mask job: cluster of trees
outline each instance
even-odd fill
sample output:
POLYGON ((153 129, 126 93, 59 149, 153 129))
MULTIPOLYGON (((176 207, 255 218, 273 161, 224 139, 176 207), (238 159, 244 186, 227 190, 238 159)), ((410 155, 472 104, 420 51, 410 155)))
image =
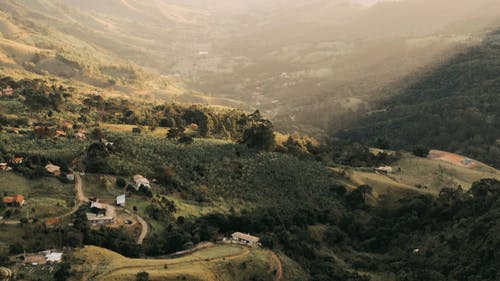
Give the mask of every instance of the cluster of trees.
POLYGON ((369 276, 354 272, 366 272, 383 276, 393 275, 391 280, 475 280, 492 281, 500 278, 499 261, 496 257, 495 246, 500 243, 497 233, 497 226, 500 221, 500 182, 493 179, 486 179, 475 183, 468 192, 454 188, 444 188, 438 198, 427 195, 416 195, 394 201, 387 197, 380 201, 387 203, 374 207, 368 206, 365 198, 372 190, 367 186, 361 186, 349 193, 340 186, 332 187, 338 192, 338 198, 344 207, 322 207, 305 205, 294 208, 264 208, 238 214, 211 214, 195 220, 187 220, 181 217, 167 225, 162 235, 152 237, 145 247, 146 253, 152 255, 166 254, 187 248, 200 241, 214 241, 235 231, 249 232, 259 236, 264 246, 284 253, 300 264, 308 273, 311 280, 371 280, 369 276))
POLYGON ((490 36, 479 46, 474 47, 458 55, 446 63, 421 76, 417 81, 411 80, 407 82, 409 86, 395 90, 394 98, 380 105, 383 109, 349 125, 345 131, 335 134, 340 137, 373 145, 373 140, 380 138, 388 140, 392 148, 412 150, 414 146, 420 144, 429 147, 462 153, 500 168, 500 145, 498 141, 500 137, 500 96, 498 92, 500 85, 500 50, 498 46, 500 39, 498 30, 490 36))

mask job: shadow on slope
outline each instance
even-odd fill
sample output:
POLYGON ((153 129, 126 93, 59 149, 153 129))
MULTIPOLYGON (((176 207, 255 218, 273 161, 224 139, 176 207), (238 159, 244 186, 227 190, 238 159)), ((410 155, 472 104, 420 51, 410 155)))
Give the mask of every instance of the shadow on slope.
POLYGON ((480 45, 470 48, 429 72, 423 74, 415 79, 409 76, 408 81, 414 81, 399 89, 393 89, 397 93, 392 98, 379 106, 378 110, 367 114, 359 120, 353 122, 345 129, 332 135, 337 137, 374 145, 377 139, 386 139, 392 148, 401 149, 410 149, 417 145, 424 145, 429 147, 451 151, 472 157, 500 168, 500 75, 500 29, 489 34, 480 45))

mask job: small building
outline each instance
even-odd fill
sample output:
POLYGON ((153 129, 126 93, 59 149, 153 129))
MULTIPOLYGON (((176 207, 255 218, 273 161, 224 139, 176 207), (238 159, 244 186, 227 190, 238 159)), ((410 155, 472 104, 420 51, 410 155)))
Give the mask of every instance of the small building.
POLYGON ((61 174, 61 170, 59 166, 54 165, 50 163, 45 166, 45 170, 49 173, 55 176, 59 176, 61 174))
POLYGON ((136 190, 138 190, 142 187, 150 189, 151 187, 149 180, 144 177, 141 175, 135 175, 133 178, 134 186, 136 190))
POLYGON ((119 206, 123 206, 121 207, 125 206, 126 199, 126 195, 124 194, 122 195, 120 195, 116 197, 116 205, 119 206))
POLYGON ((75 134, 75 137, 80 140, 85 140, 86 138, 86 134, 81 132, 79 132, 75 134))
POLYGON ((59 218, 55 217, 53 218, 48 218, 44 220, 44 223, 45 227, 49 228, 53 228, 61 222, 61 220, 59 218))
POLYGON ((92 225, 114 224, 114 218, 109 216, 91 213, 86 213, 87 221, 92 225))
POLYGON ((45 260, 46 258, 46 263, 60 263, 62 260, 63 253, 56 252, 52 252, 47 254, 46 253, 45 260))
POLYGON ((95 210, 96 209, 97 209, 97 213, 87 213, 86 215, 88 222, 92 225, 113 224, 116 212, 114 207, 110 205, 98 202, 99 201, 91 201, 90 207, 95 210))
POLYGON ((90 205, 91 208, 94 208, 100 210, 106 210, 106 205, 98 202, 99 201, 92 201, 90 205))
POLYGON ((72 173, 66 175, 66 179, 69 181, 75 181, 75 175, 72 173))
POLYGON ((15 157, 11 159, 11 164, 18 164, 18 165, 23 163, 24 159, 23 157, 15 157))
POLYGON ((0 171, 6 171, 8 168, 8 164, 6 163, 0 163, 0 171))
POLYGON ((374 170, 378 173, 385 174, 393 173, 393 168, 389 166, 381 166, 377 168, 374 170))
POLYGON ((236 232, 231 235, 231 239, 234 241, 247 245, 254 247, 255 246, 260 246, 261 244, 259 243, 260 239, 259 237, 253 236, 249 234, 245 234, 240 232, 236 232))
POLYGON ((12 96, 14 92, 14 91, 11 87, 7 87, 9 88, 2 89, 0 93, 1 93, 2 96, 12 96))
POLYGON ((24 196, 19 194, 15 196, 7 196, 3 197, 3 204, 4 202, 7 206, 11 206, 15 207, 18 206, 22 206, 26 203, 25 200, 24 196))
POLYGON ((55 136, 56 138, 61 137, 65 137, 67 136, 66 132, 65 132, 61 130, 56 130, 55 132, 55 136))

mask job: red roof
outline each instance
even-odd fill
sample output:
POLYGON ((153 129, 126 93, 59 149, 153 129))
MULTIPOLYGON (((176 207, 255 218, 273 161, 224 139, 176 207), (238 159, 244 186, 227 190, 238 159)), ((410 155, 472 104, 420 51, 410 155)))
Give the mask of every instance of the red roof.
POLYGON ((10 196, 7 196, 3 198, 3 202, 7 204, 18 203, 22 203, 25 199, 23 195, 18 195, 14 197, 10 196))

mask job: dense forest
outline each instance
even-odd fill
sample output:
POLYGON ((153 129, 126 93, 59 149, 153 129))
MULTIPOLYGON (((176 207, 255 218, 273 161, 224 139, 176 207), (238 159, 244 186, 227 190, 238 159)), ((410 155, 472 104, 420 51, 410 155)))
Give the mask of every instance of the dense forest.
POLYGON ((417 80, 411 79, 408 87, 392 90, 393 98, 379 106, 379 110, 372 112, 350 125, 344 130, 335 134, 337 138, 359 141, 371 145, 376 145, 376 141, 382 139, 393 148, 397 149, 404 148, 410 150, 416 145, 424 145, 432 148, 458 152, 485 162, 496 167, 500 167, 500 92, 500 30, 489 35, 480 45, 464 51, 447 62, 420 76, 417 80))

